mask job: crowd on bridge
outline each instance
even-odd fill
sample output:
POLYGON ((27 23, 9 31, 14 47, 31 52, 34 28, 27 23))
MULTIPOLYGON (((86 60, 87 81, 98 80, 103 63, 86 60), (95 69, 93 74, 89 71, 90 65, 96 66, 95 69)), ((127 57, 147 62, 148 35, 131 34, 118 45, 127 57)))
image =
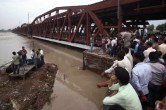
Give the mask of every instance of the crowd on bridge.
POLYGON ((13 72, 13 74, 19 74, 19 71, 20 67, 27 65, 34 65, 37 67, 35 68, 39 68, 44 64, 45 64, 44 58, 44 54, 43 50, 39 48, 39 49, 35 51, 33 48, 30 53, 31 57, 31 58, 28 59, 27 56, 27 51, 23 45, 22 48, 20 51, 17 52, 15 51, 12 52, 13 57, 12 55, 12 59, 10 67, 7 69, 11 69, 13 72))
POLYGON ((103 47, 102 45, 103 50, 112 56, 116 56, 116 59, 111 67, 104 71, 101 75, 105 75, 109 77, 109 81, 102 82, 97 84, 98 87, 108 87, 109 94, 103 99, 103 110, 160 110, 166 110, 166 35, 160 33, 149 35, 145 35, 141 36, 138 31, 132 32, 128 30, 120 33, 119 37, 113 37, 110 39, 104 40, 108 42, 103 42, 103 47))

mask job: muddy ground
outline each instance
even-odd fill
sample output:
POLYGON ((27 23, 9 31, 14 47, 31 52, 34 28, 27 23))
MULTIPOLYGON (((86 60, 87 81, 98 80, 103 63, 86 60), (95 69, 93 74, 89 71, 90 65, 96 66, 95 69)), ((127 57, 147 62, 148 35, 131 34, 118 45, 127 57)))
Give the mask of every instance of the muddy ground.
POLYGON ((41 110, 43 107, 45 103, 50 101, 50 96, 53 90, 52 90, 57 71, 57 65, 53 64, 48 64, 48 63, 39 68, 35 69, 35 68, 31 71, 30 71, 26 77, 26 79, 18 78, 9 78, 7 73, 6 73, 3 71, 1 71, 0 76, 0 110, 41 110))
POLYGON ((96 84, 100 82, 106 81, 107 79, 101 77, 99 72, 95 72, 88 69, 84 70, 81 69, 83 64, 83 51, 79 49, 71 48, 67 46, 62 46, 58 44, 51 42, 47 42, 36 39, 27 39, 27 37, 25 37, 19 36, 11 33, 6 35, 5 40, 4 39, 0 40, 2 41, 0 44, 1 46, 0 63, 3 61, 7 61, 2 63, 3 64, 11 60, 12 54, 11 54, 13 50, 20 50, 23 45, 26 48, 28 53, 27 52, 28 59, 30 56, 30 51, 33 47, 36 51, 39 47, 40 48, 44 51, 45 58, 45 62, 48 63, 52 63, 58 65, 58 72, 57 72, 53 87, 53 91, 49 100, 50 102, 45 104, 42 110, 101 110, 102 101, 105 96, 105 91, 106 93, 107 88, 97 88, 96 84))

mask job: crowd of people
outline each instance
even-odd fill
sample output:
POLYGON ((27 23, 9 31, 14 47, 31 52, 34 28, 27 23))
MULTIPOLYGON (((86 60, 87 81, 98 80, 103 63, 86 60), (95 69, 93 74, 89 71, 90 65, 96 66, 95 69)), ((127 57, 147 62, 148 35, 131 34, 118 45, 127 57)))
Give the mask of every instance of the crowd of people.
MULTIPOLYGON (((102 82, 97 84, 98 87, 108 87, 109 93, 103 100, 103 110, 155 110, 153 109, 160 110, 166 110, 166 36, 158 34, 144 36, 140 36, 137 32, 135 33, 125 30, 127 31, 121 32, 120 37, 116 36, 111 38, 112 39, 106 38, 102 39, 102 49, 112 56, 116 56, 116 59, 111 67, 105 70, 102 74, 102 76, 105 75, 109 77, 109 81, 102 82)), ((31 59, 27 59, 27 50, 23 47, 21 48, 23 49, 16 53, 14 50, 13 54, 12 61, 14 72, 13 70, 14 75, 19 73, 19 67, 28 64, 34 64, 38 67, 41 67, 44 63, 44 54, 42 49, 38 49, 36 52, 33 48, 31 54, 31 59)), ((94 40, 91 36, 90 42, 91 44, 90 52, 94 51, 93 50, 94 40)))
POLYGON ((35 51, 33 48, 30 53, 31 57, 31 58, 28 59, 27 56, 27 51, 23 45, 22 48, 19 52, 18 50, 18 52, 14 51, 11 53, 13 54, 11 63, 13 72, 13 74, 19 74, 19 70, 21 66, 30 65, 35 65, 36 67, 37 68, 38 68, 45 64, 44 58, 44 54, 43 50, 39 48, 39 49, 35 51))
MULTIPOLYGON (((109 81, 102 82, 97 84, 98 87, 108 87, 109 93, 103 100, 103 110, 159 110, 166 110, 166 102, 162 101, 166 96, 166 36, 164 35, 158 34, 143 36, 138 35, 137 33, 133 33, 129 31, 124 31, 126 32, 121 32, 120 37, 115 37, 110 40, 110 44, 105 46, 109 46, 111 51, 110 54, 115 55, 116 59, 113 63, 113 65, 102 73, 102 76, 106 74, 109 78, 109 81), (113 105, 116 105, 117 109, 111 109, 113 105), (162 102, 162 107, 159 105, 158 102, 162 102), (118 109, 119 105, 121 108, 118 109)), ((106 47, 107 51, 109 49, 106 47)))

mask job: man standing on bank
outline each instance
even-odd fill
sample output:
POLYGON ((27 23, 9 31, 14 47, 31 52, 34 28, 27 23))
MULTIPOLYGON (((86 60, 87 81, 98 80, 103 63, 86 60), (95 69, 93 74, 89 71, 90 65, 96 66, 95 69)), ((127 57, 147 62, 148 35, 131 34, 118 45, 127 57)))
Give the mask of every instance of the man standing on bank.
POLYGON ((21 52, 22 58, 22 63, 23 65, 27 63, 27 54, 26 56, 27 52, 27 51, 23 45, 22 48, 21 52))
POLYGON ((20 58, 19 57, 16 53, 15 51, 11 53, 13 54, 12 58, 12 62, 11 62, 13 65, 13 74, 19 74, 19 62, 20 58))
POLYGON ((38 50, 40 54, 41 65, 44 65, 45 63, 44 58, 44 54, 43 50, 39 48, 38 50))

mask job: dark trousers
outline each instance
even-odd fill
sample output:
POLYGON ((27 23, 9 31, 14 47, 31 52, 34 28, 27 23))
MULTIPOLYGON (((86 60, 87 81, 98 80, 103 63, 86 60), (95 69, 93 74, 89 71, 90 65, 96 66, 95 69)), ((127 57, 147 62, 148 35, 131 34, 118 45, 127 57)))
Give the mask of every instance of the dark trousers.
POLYGON ((103 110, 126 110, 120 105, 116 104, 114 105, 103 105, 103 110))
POLYGON ((40 57, 42 66, 44 63, 45 65, 44 56, 44 55, 41 55, 40 57))
POLYGON ((112 56, 116 55, 116 46, 113 46, 111 50, 111 54, 112 56))
POLYGON ((26 64, 27 62, 27 56, 26 55, 22 55, 22 64, 26 64))
POLYGON ((19 74, 19 64, 17 65, 14 64, 13 67, 13 74, 19 74))
POLYGON ((110 105, 103 105, 103 110, 109 110, 110 109, 110 105))
POLYGON ((161 100, 162 98, 162 91, 163 89, 161 84, 161 86, 155 85, 151 83, 149 83, 148 88, 149 89, 148 102, 148 103, 151 105, 149 106, 154 108, 155 106, 155 101, 157 100, 161 100))

